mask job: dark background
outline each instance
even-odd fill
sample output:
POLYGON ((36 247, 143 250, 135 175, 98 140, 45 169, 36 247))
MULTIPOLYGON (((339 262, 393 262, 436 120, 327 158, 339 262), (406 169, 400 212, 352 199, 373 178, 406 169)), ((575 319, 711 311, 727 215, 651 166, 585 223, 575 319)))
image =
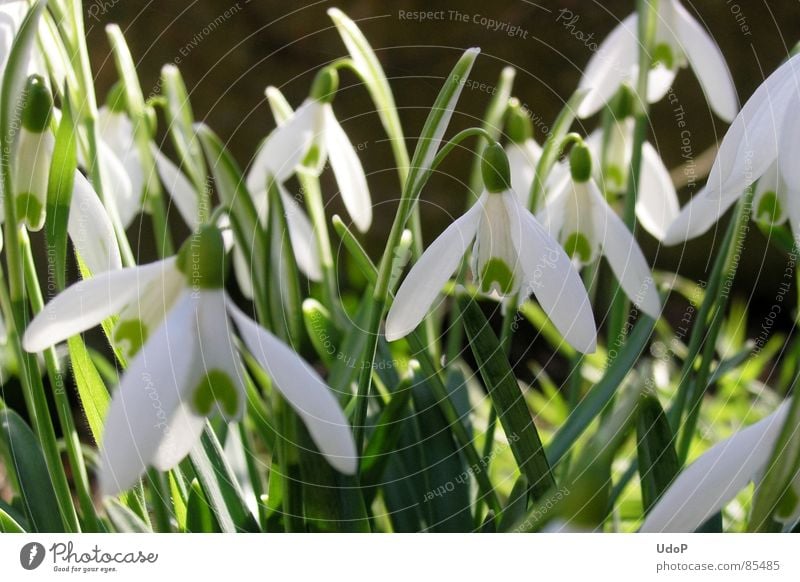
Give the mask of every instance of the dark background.
MULTIPOLYGON (((304 99, 318 67, 347 54, 325 11, 336 5, 357 22, 377 52, 393 87, 408 140, 418 134, 443 80, 463 49, 479 45, 482 51, 471 78, 492 86, 507 63, 518 69, 514 92, 545 125, 550 124, 576 85, 591 54, 589 43, 598 42, 635 7, 633 0, 593 1, 564 0, 436 1, 379 2, 362 0, 303 2, 200 0, 185 2, 109 0, 86 4, 87 24, 101 99, 116 77, 102 25, 114 21, 122 26, 138 65, 144 93, 157 86, 160 67, 168 61, 179 65, 191 92, 196 118, 206 120, 226 142, 244 167, 258 143, 274 125, 262 92, 268 84, 279 86, 295 107, 304 99), (468 16, 468 23, 449 19, 423 23, 399 18, 399 10, 455 10, 468 16), (489 30, 471 20, 476 14, 521 27, 524 39, 489 30), (562 8, 580 17, 571 29, 565 28, 562 8)), ((795 0, 691 1, 683 3, 709 29, 724 51, 743 102, 800 39, 800 4, 795 0)), ((377 212, 365 245, 373 256, 383 249, 399 191, 390 150, 366 91, 353 76, 345 73, 334 107, 353 144, 359 144, 377 212)), ((741 264, 734 292, 747 299, 754 293, 751 310, 769 309, 787 259, 780 252, 766 248, 764 237, 753 227, 741 264)), ((422 193, 423 221, 428 242, 464 207, 470 159, 466 154, 453 157, 422 193)), ((721 138, 727 126, 712 116, 693 73, 685 69, 679 74, 673 91, 685 111, 693 155, 699 155, 721 138)), ((657 269, 676 270, 696 280, 705 278, 708 259, 722 233, 721 228, 683 247, 661 248, 644 232, 639 239, 657 269)), ((671 105, 665 101, 654 106, 651 138, 670 168, 681 164, 681 134, 671 105)), ((478 124, 490 96, 486 91, 465 89, 449 132, 478 124)), ((330 175, 326 173, 324 186, 331 212, 344 213, 330 175)), ((583 131, 591 132, 596 120, 589 120, 583 131)), ((691 193, 685 188, 680 194, 685 201, 691 193)))

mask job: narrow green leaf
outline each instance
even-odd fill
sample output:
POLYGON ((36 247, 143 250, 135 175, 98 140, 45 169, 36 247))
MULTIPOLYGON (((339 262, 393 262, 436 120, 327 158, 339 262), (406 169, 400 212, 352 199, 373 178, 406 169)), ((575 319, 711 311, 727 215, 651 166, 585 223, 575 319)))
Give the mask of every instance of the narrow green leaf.
POLYGON ((334 229, 357 266, 371 284, 375 284, 377 280, 377 274, 376 267, 367 254, 356 237, 338 215, 332 216, 332 222, 334 229))
POLYGON ((217 533, 222 531, 212 510, 198 481, 194 479, 190 486, 187 504, 186 527, 186 532, 197 533, 217 533))
POLYGON ((106 513, 116 532, 123 533, 152 533, 150 527, 137 515, 130 509, 114 498, 108 498, 105 503, 106 513))
POLYGON ((522 520, 525 515, 527 508, 527 502, 528 498, 527 493, 529 486, 525 477, 522 474, 515 482, 503 512, 496 524, 497 531, 502 532, 510 531, 515 524, 522 520))
POLYGON ((342 338, 342 334, 336 326, 332 319, 331 314, 323 305, 314 299, 309 298, 302 303, 302 311, 306 332, 316 352, 329 369, 336 360, 338 351, 342 338))
POLYGON ((65 87, 65 97, 63 101, 62 116, 56 133, 54 149, 48 179, 47 208, 45 230, 48 246, 53 255, 57 289, 64 289, 66 282, 67 230, 77 159, 76 134, 71 109, 69 93, 65 87))
POLYGON ((375 428, 370 437, 362 457, 360 474, 362 485, 368 487, 377 483, 381 479, 390 459, 395 452, 400 439, 405 421, 410 417, 411 386, 409 380, 403 380, 392 392, 388 403, 383 409, 375 422, 375 428))
POLYGON ((185 487, 179 479, 175 471, 170 471, 168 474, 169 487, 174 513, 179 530, 185 530, 187 521, 187 500, 185 491, 185 487))
MULTIPOLYGON (((426 487, 421 499, 417 499, 426 515, 427 530, 433 532, 469 532, 473 528, 470 493, 470 477, 472 472, 450 432, 449 424, 440 410, 436 398, 429 387, 423 374, 417 368, 411 390, 416 423, 418 428, 420 460, 426 487)), ((485 470, 485 467, 476 467, 474 471, 485 470)))
POLYGON ((513 454, 522 474, 526 476, 533 498, 538 499, 555 484, 539 435, 524 397, 497 337, 489 325, 478 304, 469 297, 460 296, 459 303, 465 329, 480 372, 507 437, 513 454))
POLYGON ((73 376, 81 403, 89 425, 95 443, 100 444, 102 437, 105 417, 110 401, 110 395, 87 350, 82 338, 78 335, 68 339, 68 347, 73 376))
POLYGON ((637 436, 638 468, 640 475, 643 508, 647 514, 681 469, 674 445, 675 439, 665 414, 656 396, 651 394, 645 394, 639 404, 636 428, 637 436))
POLYGON ((207 427, 201 438, 202 447, 196 447, 191 454, 191 460, 204 493, 214 511, 222 531, 227 533, 240 532, 254 532, 259 530, 255 519, 244 502, 242 492, 225 458, 219 442, 211 429, 207 427))
POLYGON ((12 517, 0 507, 0 533, 26 533, 22 526, 12 517))
POLYGON ((637 322, 624 345, 613 360, 600 381, 592 387, 584 398, 575 408, 565 424, 560 428, 549 444, 547 451, 548 457, 552 465, 557 465, 592 422, 605 408, 644 350, 653 330, 655 323, 651 318, 643 317, 637 322))
POLYGON ((36 532, 60 532, 65 531, 60 514, 49 472, 40 446, 33 432, 19 415, 9 409, 5 409, 0 412, 0 439, 6 461, 14 468, 20 489, 19 493, 22 498, 31 529, 36 532))

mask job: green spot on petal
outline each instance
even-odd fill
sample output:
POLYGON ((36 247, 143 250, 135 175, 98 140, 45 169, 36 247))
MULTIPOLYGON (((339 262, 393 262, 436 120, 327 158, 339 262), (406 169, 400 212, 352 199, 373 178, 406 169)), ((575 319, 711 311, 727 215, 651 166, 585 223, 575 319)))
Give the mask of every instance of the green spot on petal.
POLYGON ((758 220, 769 224, 774 224, 777 219, 782 215, 782 208, 778 197, 776 191, 768 191, 763 194, 759 201, 756 214, 758 220))
POLYGON ((493 288, 497 288, 502 295, 510 295, 514 290, 514 276, 513 272, 507 264, 501 259, 495 257, 487 261, 483 268, 481 275, 481 290, 486 293, 491 292, 493 288))
POLYGON ((592 254, 591 246, 587 238, 581 233, 575 232, 568 237, 564 245, 564 249, 568 256, 572 258, 576 258, 583 264, 590 262, 592 254))
POLYGON ((16 196, 16 210, 17 218, 20 223, 25 223, 32 230, 38 230, 42 228, 45 218, 45 212, 44 207, 38 197, 31 193, 21 193, 16 196))
POLYGON ((208 372, 195 388, 192 399, 192 403, 196 412, 201 415, 206 416, 210 415, 213 410, 214 404, 218 403, 226 417, 231 418, 237 415, 239 407, 239 394, 237 389, 229 375, 223 371, 215 369, 208 372))
POLYGON ((611 164, 606 167, 606 179, 613 190, 623 190, 626 181, 623 169, 615 164, 611 164))
POLYGON ((671 46, 665 43, 660 43, 655 48, 653 54, 653 65, 654 67, 660 64, 669 69, 673 69, 675 65, 675 56, 671 46))
POLYGON ((114 332, 114 339, 115 343, 120 344, 127 343, 127 353, 130 358, 138 352, 148 337, 148 332, 147 328, 141 320, 137 319, 119 321, 114 332))

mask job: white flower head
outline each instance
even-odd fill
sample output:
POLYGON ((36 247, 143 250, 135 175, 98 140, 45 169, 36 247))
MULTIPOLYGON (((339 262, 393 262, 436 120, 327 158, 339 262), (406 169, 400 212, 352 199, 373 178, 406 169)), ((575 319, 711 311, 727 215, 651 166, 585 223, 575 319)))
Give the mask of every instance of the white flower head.
POLYGON ((111 495, 132 487, 147 466, 167 471, 183 459, 196 444, 204 428, 206 417, 217 411, 229 421, 241 418, 245 403, 242 363, 234 337, 235 327, 249 351, 272 378, 275 386, 305 423, 316 445, 337 470, 351 475, 356 469, 356 451, 347 420, 330 390, 314 370, 292 350, 241 312, 223 290, 226 257, 222 233, 215 227, 204 227, 186 242, 177 257, 146 266, 124 269, 77 283, 55 298, 27 328, 23 340, 24 349, 34 353, 94 326, 110 316, 135 309, 152 311, 153 329, 126 370, 115 393, 106 420, 102 443, 100 483, 104 494, 111 495))
MULTIPOLYGON (((680 210, 677 194, 669 172, 656 149, 646 140, 642 145, 642 157, 635 210, 640 224, 658 240, 663 240, 669 227, 678 215, 680 210)), ((633 118, 629 118, 611 124, 608 137, 604 137, 602 130, 597 130, 588 136, 586 143, 592 152, 594 160, 602 160, 602 163, 594 165, 593 176, 596 182, 604 185, 606 191, 613 193, 622 193, 627 188, 629 177, 628 170, 631 161, 633 145, 633 118), (602 147, 604 138, 608 140, 605 149, 602 147), (600 158, 604 150, 606 155, 605 159, 600 158)))
POLYGON ((511 189, 508 162, 501 146, 494 144, 485 150, 483 164, 483 176, 486 190, 472 208, 448 227, 429 247, 416 263, 399 288, 386 320, 386 339, 393 341, 405 336, 419 325, 444 285, 457 268, 473 240, 472 265, 473 274, 481 291, 509 297, 519 293, 522 300, 533 293, 556 327, 569 343, 581 352, 590 353, 595 349, 596 329, 589 299, 581 280, 564 251, 522 204, 511 189))
POLYGON ((800 150, 800 54, 788 60, 767 78, 753 94, 736 117, 721 143, 705 188, 686 205, 669 229, 665 240, 666 244, 677 244, 705 233, 742 195, 747 188, 759 179, 754 202, 754 218, 776 224, 788 220, 796 240, 800 238, 800 166, 797 162, 797 155, 800 150))
MULTIPOLYGON (((40 76, 32 75, 27 82, 19 132, 17 137, 13 175, 14 209, 18 222, 32 231, 38 231, 44 226, 47 210, 49 173, 54 152, 55 142, 50 127, 54 109, 50 90, 40 76)), ((67 228, 69 236, 78 254, 92 273, 96 273, 121 268, 121 262, 119 248, 112 224, 97 194, 83 175, 75 171, 67 228)))
POLYGON ((345 205, 356 226, 363 233, 369 229, 372 219, 372 205, 364 170, 353 146, 335 116, 331 103, 338 86, 338 76, 334 69, 327 68, 319 73, 309 96, 288 120, 278 126, 266 139, 260 147, 248 173, 247 184, 249 191, 255 196, 265 195, 268 182, 273 179, 282 184, 297 171, 304 171, 319 175, 329 160, 345 205))
MULTIPOLYGON (((738 99, 731 75, 721 51, 714 40, 697 20, 676 0, 660 0, 658 4, 657 25, 653 57, 654 65, 649 74, 647 99, 651 102, 656 102, 663 98, 671 86, 678 68, 691 66, 702 87, 711 108, 722 120, 731 121, 738 111, 738 99)), ((578 88, 590 90, 578 110, 579 117, 590 117, 609 102, 623 84, 633 85, 638 75, 639 42, 638 37, 638 15, 634 13, 627 17, 610 33, 590 60, 578 88)))
POLYGON ((586 265, 596 260, 601 253, 605 257, 625 293, 637 307, 651 317, 659 318, 660 300, 650 269, 642 252, 631 232, 606 201, 592 176, 593 161, 589 148, 582 143, 574 146, 570 155, 570 171, 554 189, 542 214, 542 222, 561 242, 567 253, 579 265, 586 265))
MULTIPOLYGON (((763 477, 777 440, 788 414, 791 400, 787 400, 774 412, 762 420, 738 432, 729 438, 715 445, 682 471, 653 507, 639 530, 646 533, 665 532, 693 532, 715 514, 721 510, 742 490, 751 482, 759 483, 763 477)), ((788 504, 779 508, 776 518, 790 524, 800 519, 800 473, 793 481, 793 496, 787 495, 788 504)))

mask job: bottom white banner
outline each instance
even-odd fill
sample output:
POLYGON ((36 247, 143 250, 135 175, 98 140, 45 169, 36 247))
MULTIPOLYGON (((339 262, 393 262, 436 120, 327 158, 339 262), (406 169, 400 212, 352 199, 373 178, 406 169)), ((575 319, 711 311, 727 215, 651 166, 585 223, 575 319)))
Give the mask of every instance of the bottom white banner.
POLYGON ((122 581, 165 580, 170 576, 197 576, 201 581, 237 576, 237 580, 319 580, 332 581, 375 580, 407 580, 411 576, 431 581, 437 577, 496 580, 505 575, 540 580, 573 580, 580 576, 616 580, 766 580, 800 580, 799 539, 791 535, 724 535, 494 534, 389 534, 385 535, 317 534, 172 535, 168 534, 54 535, 0 534, 0 580, 28 580, 89 579, 122 581))

